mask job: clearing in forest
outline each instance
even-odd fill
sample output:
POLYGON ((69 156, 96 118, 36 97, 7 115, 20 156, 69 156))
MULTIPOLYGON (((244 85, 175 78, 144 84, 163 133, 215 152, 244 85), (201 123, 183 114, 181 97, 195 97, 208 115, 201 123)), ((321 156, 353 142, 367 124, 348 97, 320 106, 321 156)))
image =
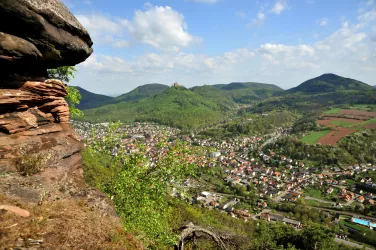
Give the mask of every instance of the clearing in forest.
POLYGON ((362 129, 367 128, 372 129, 376 129, 376 112, 372 112, 363 110, 355 109, 345 109, 335 108, 327 111, 323 113, 323 114, 317 122, 318 125, 326 127, 331 128, 331 130, 326 130, 312 133, 302 138, 301 141, 309 144, 317 143, 329 145, 333 145, 335 144, 344 137, 362 129))
POLYGON ((313 132, 306 136, 301 139, 301 141, 305 143, 312 144, 316 143, 320 138, 333 131, 329 130, 325 130, 323 131, 319 131, 313 132))

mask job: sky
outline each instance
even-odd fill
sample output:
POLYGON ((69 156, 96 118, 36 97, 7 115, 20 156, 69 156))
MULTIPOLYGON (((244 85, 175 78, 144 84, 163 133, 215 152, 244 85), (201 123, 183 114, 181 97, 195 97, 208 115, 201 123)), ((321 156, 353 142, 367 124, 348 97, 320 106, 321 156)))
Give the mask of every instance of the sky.
POLYGON ((78 65, 75 79, 70 82, 71 85, 79 86, 95 93, 111 95, 119 95, 130 91, 138 86, 150 83, 159 83, 168 85, 177 82, 187 87, 202 85, 225 84, 232 82, 258 82, 274 84, 286 89, 296 86, 305 81, 325 73, 332 73, 362 81, 371 85, 376 85, 376 0, 152 0, 148 1, 134 0, 62 0, 65 4, 89 32, 94 43, 94 52, 86 61, 78 65))

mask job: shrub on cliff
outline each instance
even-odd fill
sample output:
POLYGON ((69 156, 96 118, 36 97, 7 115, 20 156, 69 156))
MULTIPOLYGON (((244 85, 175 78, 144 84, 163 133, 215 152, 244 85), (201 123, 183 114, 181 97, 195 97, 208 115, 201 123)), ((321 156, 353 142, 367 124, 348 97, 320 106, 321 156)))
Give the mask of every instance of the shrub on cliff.
POLYGON ((24 154, 16 164, 17 169, 20 173, 21 175, 28 176, 38 173, 46 167, 46 163, 47 157, 43 154, 24 154))
MULTIPOLYGON (((104 181, 100 188, 113 200, 117 213, 122 217, 126 230, 135 233, 149 245, 160 249, 160 246, 173 245, 176 243, 177 237, 172 231, 169 225, 169 209, 168 198, 172 192, 172 183, 178 183, 188 175, 193 175, 197 167, 185 158, 190 155, 190 151, 189 147, 182 143, 171 144, 166 141, 160 141, 156 146, 155 154, 153 158, 154 164, 150 164, 150 160, 145 145, 138 144, 135 152, 129 154, 121 144, 121 140, 124 136, 119 130, 119 124, 113 124, 109 126, 108 133, 105 137, 93 140, 87 153, 98 154, 94 152, 101 152, 108 160, 110 174, 102 169, 103 174, 98 181, 104 181)), ((95 177, 90 179, 95 183, 95 177)), ((86 159, 92 159, 89 155, 86 159)), ((98 165, 96 169, 102 168, 98 165)))

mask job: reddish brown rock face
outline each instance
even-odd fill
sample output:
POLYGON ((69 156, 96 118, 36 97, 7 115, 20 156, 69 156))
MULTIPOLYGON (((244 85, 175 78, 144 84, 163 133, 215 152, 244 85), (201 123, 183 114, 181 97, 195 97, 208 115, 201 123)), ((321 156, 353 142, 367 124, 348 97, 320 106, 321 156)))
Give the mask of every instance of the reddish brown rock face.
POLYGON ((60 0, 5 0, 0 2, 0 159, 0 173, 19 171, 20 166, 37 165, 41 159, 45 168, 66 167, 80 166, 82 143, 75 137, 74 132, 69 124, 69 107, 64 98, 67 94, 66 86, 62 81, 54 79, 47 79, 47 70, 59 66, 74 65, 85 60, 92 52, 92 42, 88 33, 64 5, 60 0))
POLYGON ((6 86, 13 86, 13 89, 0 89, 0 172, 14 172, 19 170, 20 165, 25 158, 43 155, 46 167, 58 167, 64 160, 64 164, 77 165, 77 153, 80 160, 79 154, 83 147, 82 143, 76 139, 74 132, 69 124, 69 108, 64 98, 67 93, 64 83, 58 80, 49 80, 41 81, 40 79, 32 81, 28 80, 22 84, 21 80, 12 80, 6 86))

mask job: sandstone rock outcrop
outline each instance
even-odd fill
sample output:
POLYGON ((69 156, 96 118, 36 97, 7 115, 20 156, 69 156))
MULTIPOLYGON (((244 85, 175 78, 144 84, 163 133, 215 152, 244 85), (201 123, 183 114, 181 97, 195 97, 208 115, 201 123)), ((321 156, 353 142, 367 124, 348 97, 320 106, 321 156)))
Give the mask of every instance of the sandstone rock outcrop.
POLYGON ((48 79, 47 69, 63 66, 74 65, 85 60, 92 52, 92 42, 88 33, 63 4, 58 0, 1 0, 0 5, 0 141, 0 173, 16 172, 20 164, 28 158, 44 155, 47 167, 58 167, 71 159, 69 165, 74 166, 79 165, 79 157, 75 157, 83 148, 82 143, 77 140, 69 123, 69 108, 64 98, 68 94, 65 85, 62 81, 54 79, 48 79))
POLYGON ((116 219, 115 211, 106 195, 93 188, 88 187, 84 181, 83 176, 81 151, 84 145, 76 136, 69 122, 69 107, 64 98, 67 94, 66 85, 60 80, 48 78, 47 69, 74 65, 83 61, 92 53, 92 42, 87 32, 63 4, 58 0, 0 0, 0 224, 8 225, 5 229, 0 227, 0 245, 10 249, 30 249, 30 232, 26 230, 35 230, 35 224, 45 220, 37 217, 40 210, 44 208, 47 214, 51 214, 51 209, 70 204, 74 205, 73 211, 57 211, 58 216, 65 212, 69 215, 59 223, 68 223, 70 227, 62 227, 52 219, 48 219, 49 227, 44 227, 46 232, 36 231, 37 242, 44 249, 75 249, 88 248, 87 241, 96 247, 95 243, 104 244, 107 240, 111 230, 99 232, 101 226, 85 225, 97 221, 102 221, 102 215, 110 215, 110 219, 116 219), (81 228, 82 236, 76 238, 70 231, 73 228, 81 228), (88 207, 93 210, 92 219, 82 220, 87 214, 88 207), (65 244, 70 241, 76 244, 61 247, 57 244, 65 244), (84 242, 85 247, 77 247, 78 240, 84 242), (86 231, 86 226, 95 229, 90 232, 86 231), (12 213, 17 214, 16 218, 6 214, 12 213), (103 239, 95 239, 99 235, 104 235, 103 239), (24 222, 30 218, 30 223, 24 222), (79 218, 74 218, 77 213, 79 218))
POLYGON ((29 71, 39 71, 43 72, 44 69, 60 66, 74 65, 83 61, 92 53, 92 42, 88 33, 77 20, 59 0, 2 0, 0 3, 0 68, 7 68, 7 73, 12 72, 19 72, 19 67, 27 66, 29 71))

